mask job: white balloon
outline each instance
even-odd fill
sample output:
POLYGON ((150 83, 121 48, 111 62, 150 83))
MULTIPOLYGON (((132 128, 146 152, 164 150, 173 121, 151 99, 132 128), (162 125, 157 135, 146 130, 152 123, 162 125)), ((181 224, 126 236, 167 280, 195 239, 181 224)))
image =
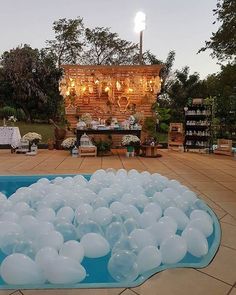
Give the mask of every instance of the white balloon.
POLYGON ((202 210, 196 209, 197 210, 193 210, 190 215, 190 219, 193 220, 191 219, 201 218, 199 219, 203 218, 207 219, 209 222, 213 224, 213 221, 210 215, 206 212, 202 210))
POLYGON ((196 195, 197 194, 189 190, 187 190, 183 192, 182 193, 183 198, 191 204, 192 204, 198 199, 196 195))
POLYGON ((54 225, 50 222, 44 221, 40 221, 42 222, 38 222, 37 225, 36 223, 35 234, 38 236, 42 234, 45 234, 50 232, 54 230, 54 225))
POLYGON ((40 268, 44 271, 45 271, 50 260, 51 260, 57 257, 58 255, 58 253, 56 249, 55 248, 47 247, 42 247, 37 253, 35 257, 35 261, 40 268))
POLYGON ((176 190, 172 188, 168 188, 170 187, 166 188, 161 192, 164 194, 164 195, 171 199, 174 199, 178 194, 177 190, 176 190))
POLYGON ((50 260, 45 270, 45 274, 48 281, 53 284, 74 284, 80 282, 84 280, 86 276, 86 271, 84 268, 79 262, 68 257, 60 256, 59 256, 55 258, 51 260, 50 260))
POLYGON ((137 246, 138 247, 138 251, 142 250, 144 247, 149 246, 155 246, 155 240, 153 236, 150 232, 145 229, 135 229, 130 233, 130 237, 137 246))
POLYGON ((183 230, 185 228, 189 221, 189 219, 185 213, 178 208, 176 207, 168 207, 164 212, 164 216, 169 216, 173 218, 177 223, 178 228, 179 230, 183 230))
POLYGON ((86 234, 89 233, 93 232, 94 233, 98 233, 102 235, 104 234, 102 228, 99 224, 92 220, 87 220, 87 221, 80 223, 78 227, 76 228, 77 238, 80 239, 86 234))
POLYGON ((93 214, 93 218, 96 222, 102 226, 106 226, 107 225, 111 222, 112 218, 112 212, 109 208, 105 207, 101 207, 96 209, 95 209, 93 214))
POLYGON ((111 211, 115 214, 122 214, 126 209, 126 207, 123 203, 116 201, 112 203, 111 203, 110 207, 111 211))
POLYGON ((17 253, 15 253, 11 255, 6 257, 2 262, 0 270, 2 278, 7 284, 18 285, 26 285, 39 284, 43 284, 45 280, 43 277, 42 273, 37 265, 32 259, 27 256, 17 253))
POLYGON ((19 215, 23 215, 27 214, 28 210, 30 209, 29 205, 25 202, 20 202, 16 203, 13 207, 12 210, 19 215))
POLYGON ((171 227, 172 227, 175 234, 177 230, 177 224, 176 222, 172 217, 168 216, 164 216, 160 218, 158 222, 159 223, 169 224, 167 225, 171 227))
POLYGON ((187 246, 186 242, 184 238, 177 235, 173 235, 162 242, 160 246, 160 249, 162 257, 162 263, 165 264, 173 264, 177 263, 183 259, 186 254, 187 250, 187 246))
POLYGON ((155 240, 155 245, 159 245, 166 239, 174 235, 176 231, 174 229, 172 225, 166 222, 164 223, 158 222, 151 225, 151 226, 146 229, 151 233, 155 240))
POLYGON ((187 227, 182 233, 182 235, 181 235, 185 240, 187 244, 187 248, 188 252, 194 256, 199 257, 205 256, 208 252, 208 244, 207 240, 203 234, 202 233, 202 232, 195 228, 189 227, 187 227))
POLYGON ((106 229, 105 235, 107 240, 112 248, 117 241, 124 236, 127 235, 126 229, 125 228, 123 224, 124 223, 118 222, 113 222, 109 224, 109 225, 106 229))
POLYGON ((138 228, 139 226, 135 219, 133 218, 129 218, 125 220, 124 225, 124 226, 126 230, 127 234, 130 234, 133 230, 138 228))
POLYGON ((77 241, 73 240, 71 240, 66 242, 62 245, 62 246, 59 252, 59 253, 61 256, 70 257, 70 258, 75 260, 81 263, 84 257, 84 248, 82 244, 77 241))
POLYGON ((0 193, 0 202, 3 202, 7 200, 7 198, 1 191, 0 193))
POLYGON ((109 244, 106 239, 99 234, 95 233, 87 233, 89 234, 85 234, 80 241, 84 248, 85 252, 85 256, 89 258, 97 258, 102 257, 108 254, 110 250, 110 248, 109 244))
POLYGON ((139 272, 141 274, 157 267, 161 264, 162 257, 161 256, 161 252, 156 248, 158 247, 151 246, 147 246, 140 251, 138 255, 137 260, 139 272))
POLYGON ((57 231, 52 231, 39 235, 36 241, 36 245, 37 249, 40 249, 46 247, 51 247, 57 249, 55 250, 59 250, 61 247, 64 241, 62 234, 57 231))
POLYGON ((133 205, 135 204, 137 200, 136 197, 133 197, 135 196, 129 193, 126 193, 122 196, 121 201, 122 203, 126 205, 133 205))
MULTIPOLYGON (((19 219, 19 218, 18 214, 12 211, 7 211, 3 213, 0 218, 0 221, 8 221, 17 223, 19 219)), ((1 207, 1 203, 0 205, 1 207)))
POLYGON ((116 281, 125 282, 131 282, 135 280, 138 276, 139 274, 137 261, 137 257, 133 252, 124 250, 114 253, 109 260, 108 265, 108 270, 110 274, 116 281))
POLYGON ((74 210, 70 207, 66 206, 61 208, 58 210, 56 217, 57 215, 57 218, 61 218, 66 220, 68 222, 72 222, 74 218, 74 210))
POLYGON ((56 217, 55 211, 51 208, 43 208, 39 210, 36 214, 36 218, 40 221, 44 221, 53 222, 55 219, 55 215, 56 217))
POLYGON ((92 216, 93 212, 93 207, 88 204, 82 204, 76 209, 75 214, 75 218, 77 222, 78 223, 79 223, 83 222, 87 220, 92 216))
POLYGON ((172 205, 173 201, 161 192, 157 192, 153 195, 152 200, 152 201, 158 204, 159 204, 162 209, 163 210, 164 210, 172 205))
POLYGON ((157 221, 162 215, 162 210, 160 206, 157 204, 152 202, 148 204, 147 204, 144 209, 145 212, 152 212, 152 213, 155 217, 157 221))
POLYGON ((211 222, 206 218, 197 218, 190 220, 190 221, 187 226, 188 227, 192 227, 197 229, 202 232, 205 237, 209 237, 213 232, 213 226, 211 222))
POLYGON ((9 233, 17 233, 22 234, 23 232, 21 227, 16 223, 8 221, 3 221, 1 222, 0 223, 0 246, 1 248, 1 243, 3 240, 6 234, 7 235, 9 233))
POLYGON ((141 227, 142 228, 146 228, 150 226, 155 223, 156 223, 156 216, 151 212, 150 212, 146 211, 148 212, 143 212, 140 216, 139 220, 138 220, 141 227))

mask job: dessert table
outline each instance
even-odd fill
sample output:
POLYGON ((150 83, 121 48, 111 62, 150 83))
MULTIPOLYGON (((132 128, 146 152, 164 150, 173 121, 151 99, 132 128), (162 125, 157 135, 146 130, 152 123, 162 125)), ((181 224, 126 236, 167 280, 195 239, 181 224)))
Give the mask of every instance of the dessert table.
POLYGON ((18 127, 8 127, 2 126, 4 127, 0 127, 0 145, 11 145, 11 147, 15 148, 19 146, 20 145, 21 135, 18 127))
POLYGON ((85 132, 88 136, 88 134, 108 134, 106 135, 112 134, 110 135, 117 134, 124 135, 128 134, 135 135, 140 138, 141 136, 141 130, 139 129, 133 129, 129 130, 125 129, 90 129, 86 129, 80 130, 82 129, 78 129, 76 130, 77 138, 77 145, 81 144, 80 143, 80 139, 81 137, 85 132))

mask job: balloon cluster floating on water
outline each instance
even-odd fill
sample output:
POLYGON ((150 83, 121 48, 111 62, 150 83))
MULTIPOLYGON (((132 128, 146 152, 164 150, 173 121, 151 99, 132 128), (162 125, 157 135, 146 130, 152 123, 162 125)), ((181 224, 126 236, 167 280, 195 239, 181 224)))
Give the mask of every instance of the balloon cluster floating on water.
POLYGON ((189 253, 196 257, 204 257, 208 252, 208 238, 213 232, 213 222, 211 217, 205 210, 199 209, 202 201, 197 198, 196 194, 175 180, 171 180, 157 173, 151 174, 147 171, 140 173, 133 169, 129 171, 122 169, 116 171, 112 168, 105 170, 97 170, 88 181, 81 174, 73 177, 57 177, 50 181, 46 178, 42 178, 28 187, 21 187, 7 199, 4 195, 0 193, 0 249, 6 256, 1 264, 0 273, 3 280, 8 284, 26 285, 47 283, 56 284, 72 284, 82 282, 89 274, 83 265, 83 259, 90 258, 109 257, 107 267, 109 273, 115 281, 124 282, 132 282, 140 275, 163 264, 168 265, 179 263, 189 253))

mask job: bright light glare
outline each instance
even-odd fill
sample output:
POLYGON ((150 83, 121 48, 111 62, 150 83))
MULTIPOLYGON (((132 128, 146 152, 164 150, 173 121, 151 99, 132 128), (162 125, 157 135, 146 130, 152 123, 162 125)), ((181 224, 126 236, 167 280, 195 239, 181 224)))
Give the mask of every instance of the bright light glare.
POLYGON ((144 31, 146 27, 146 22, 145 24, 146 18, 146 17, 145 13, 144 13, 140 11, 141 12, 137 12, 137 13, 134 20, 135 26, 135 32, 140 33, 138 32, 144 31))

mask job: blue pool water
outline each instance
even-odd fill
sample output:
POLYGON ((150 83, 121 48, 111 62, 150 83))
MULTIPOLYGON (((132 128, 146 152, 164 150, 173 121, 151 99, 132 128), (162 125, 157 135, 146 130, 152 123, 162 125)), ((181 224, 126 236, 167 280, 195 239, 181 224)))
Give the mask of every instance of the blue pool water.
MULTIPOLYGON (((151 276, 156 273, 164 270, 168 268, 186 267, 197 268, 202 268, 208 265, 214 257, 219 247, 221 235, 220 226, 217 218, 215 214, 203 201, 201 204, 202 208, 210 214, 214 222, 214 233, 208 238, 209 250, 208 254, 202 258, 195 257, 188 253, 183 260, 176 264, 172 265, 164 265, 162 264, 158 267, 140 276, 134 282, 116 282, 109 274, 107 268, 107 264, 110 257, 110 254, 102 258, 92 259, 85 258, 82 263, 87 272, 87 277, 83 282, 71 285, 59 285, 46 283, 42 285, 13 286, 5 284, 0 277, 0 289, 42 289, 65 288, 99 288, 103 287, 107 288, 112 287, 133 287, 141 284, 151 276)), ((66 177, 72 175, 42 175, 38 176, 0 176, 0 192, 3 192, 8 197, 19 188, 24 186, 28 186, 44 176, 50 180, 51 180, 58 176, 66 177)), ((0 263, 6 257, 0 250, 0 263)), ((89 180, 90 175, 83 175, 89 180)))

